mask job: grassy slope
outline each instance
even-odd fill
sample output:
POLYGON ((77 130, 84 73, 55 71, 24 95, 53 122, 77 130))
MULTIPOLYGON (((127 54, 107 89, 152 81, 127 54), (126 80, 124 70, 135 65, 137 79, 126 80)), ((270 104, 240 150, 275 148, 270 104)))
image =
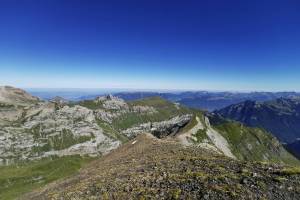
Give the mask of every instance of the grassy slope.
MULTIPOLYGON (((232 152, 239 160, 254 161, 266 161, 266 157, 269 162, 282 163, 300 166, 300 161, 283 148, 276 138, 264 130, 259 128, 254 128, 245 126, 240 123, 223 119, 217 123, 214 123, 213 127, 229 142, 230 148, 232 152)), ((183 132, 187 131, 195 126, 197 122, 196 121, 195 116, 198 116, 205 128, 204 118, 205 114, 204 112, 197 110, 192 110, 194 117, 191 121, 187 126, 183 128, 183 132)), ((206 133, 207 126, 204 130, 200 130, 194 135, 197 139, 196 144, 199 142, 209 142, 209 139, 206 133)))
POLYGON ((103 133, 107 136, 113 139, 118 140, 119 140, 124 143, 124 142, 128 141, 128 138, 125 136, 119 133, 120 132, 116 130, 112 125, 108 123, 98 119, 97 122, 98 125, 103 129, 103 133))
POLYGON ((45 143, 44 145, 40 146, 34 146, 33 148, 33 152, 36 153, 41 153, 46 151, 55 150, 60 150, 68 148, 71 146, 76 144, 85 142, 95 137, 93 135, 87 136, 79 136, 75 137, 70 130, 66 129, 63 129, 60 133, 60 134, 53 136, 49 136, 46 141, 44 141, 44 139, 45 135, 42 135, 39 130, 40 130, 40 125, 38 125, 31 129, 26 130, 30 134, 32 134, 35 140, 41 140, 45 142, 45 143))
POLYGON ((93 159, 87 157, 73 156, 69 156, 67 157, 62 157, 60 158, 56 157, 44 159, 38 161, 34 161, 20 165, 4 166, 0 166, 0 199, 3 200, 15 199, 25 193, 43 186, 58 179, 65 178, 74 174, 83 166, 87 163, 93 159))
POLYGON ((263 161, 266 157, 270 162, 284 163, 294 165, 299 165, 300 162, 283 148, 283 147, 272 135, 265 131, 261 129, 257 128, 253 128, 247 127, 237 122, 226 122, 219 125, 215 126, 216 130, 217 130, 226 138, 230 145, 231 149, 234 154, 238 159, 242 160, 263 161))
POLYGON ((204 123, 204 112, 200 110, 192 109, 191 108, 188 112, 192 114, 193 114, 193 118, 192 119, 181 131, 181 132, 185 132, 188 131, 194 127, 197 123, 196 117, 198 116, 200 120, 202 123, 203 125, 204 123))
POLYGON ((163 121, 182 114, 186 114, 191 112, 190 110, 181 106, 178 108, 171 102, 165 100, 159 97, 150 97, 152 98, 147 98, 140 100, 132 101, 128 103, 130 107, 137 106, 148 106, 153 107, 159 112, 150 114, 130 113, 128 113, 121 116, 115 120, 114 120, 112 125, 114 126, 116 130, 123 130, 142 123, 151 122, 163 121))
POLYGON ((79 101, 79 105, 93 110, 96 109, 102 109, 103 107, 102 103, 100 102, 99 102, 92 100, 85 100, 80 102, 79 101))

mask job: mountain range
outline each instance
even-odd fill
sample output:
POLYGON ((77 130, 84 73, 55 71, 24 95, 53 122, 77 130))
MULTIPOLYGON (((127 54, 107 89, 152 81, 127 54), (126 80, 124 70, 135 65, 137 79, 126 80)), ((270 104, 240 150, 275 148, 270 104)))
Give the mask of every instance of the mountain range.
POLYGON ((141 91, 137 92, 132 91, 124 92, 118 92, 117 90, 107 89, 98 90, 94 89, 63 89, 59 90, 51 89, 53 90, 37 89, 30 89, 29 92, 34 95, 46 100, 52 99, 58 95, 70 101, 75 101, 90 100, 95 98, 100 95, 111 94, 115 96, 119 97, 127 101, 131 101, 145 98, 150 97, 156 97, 158 96, 172 102, 177 102, 188 107, 210 111, 223 108, 227 106, 249 100, 262 102, 265 101, 274 100, 278 98, 287 98, 300 97, 300 93, 292 92, 212 92, 206 91, 166 92, 145 92, 141 91))
POLYGON ((288 152, 280 142, 271 134, 260 128, 248 126, 241 123, 225 119, 219 115, 189 108, 177 102, 168 101, 160 96, 149 96, 127 101, 116 95, 104 95, 89 100, 71 101, 58 97, 48 101, 33 96, 22 90, 11 87, 1 87, 0 124, 0 199, 12 199, 21 197, 25 199, 91 199, 99 197, 104 199, 145 198, 159 194, 158 198, 167 199, 204 198, 215 199, 224 197, 224 199, 245 198, 249 195, 254 198, 268 198, 272 196, 287 199, 297 199, 300 195, 298 190, 300 174, 298 168, 300 161, 288 152), (62 181, 67 177, 71 177, 66 182, 62 181), (82 185, 77 183, 82 179, 82 185), (78 175, 74 176, 81 169, 78 175))
POLYGON ((253 127, 259 127, 263 128, 271 133, 278 138, 281 142, 286 144, 289 149, 297 155, 299 156, 300 152, 299 150, 300 128, 300 98, 280 98, 275 100, 263 102, 249 101, 249 100, 244 102, 228 106, 215 112, 226 118, 241 122, 246 125, 253 127))

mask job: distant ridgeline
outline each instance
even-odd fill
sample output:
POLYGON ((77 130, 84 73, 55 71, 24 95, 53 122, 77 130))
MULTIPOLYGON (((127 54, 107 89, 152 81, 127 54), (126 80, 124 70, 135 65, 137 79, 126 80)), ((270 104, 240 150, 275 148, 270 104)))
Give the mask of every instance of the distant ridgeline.
POLYGON ((300 97, 300 93, 290 92, 252 92, 248 93, 228 92, 209 92, 205 91, 193 92, 119 92, 116 90, 104 89, 100 90, 94 89, 54 89, 50 90, 40 89, 29 89, 28 91, 33 95, 37 96, 43 99, 48 100, 52 99, 56 96, 59 96, 70 101, 74 101, 89 100, 95 99, 97 96, 107 94, 112 94, 125 100, 130 101, 142 99, 150 97, 160 97, 173 102, 177 102, 188 107, 201 109, 211 111, 223 108, 230 105, 242 102, 247 100, 258 101, 262 102, 263 101, 274 100, 281 97, 286 98, 300 97))

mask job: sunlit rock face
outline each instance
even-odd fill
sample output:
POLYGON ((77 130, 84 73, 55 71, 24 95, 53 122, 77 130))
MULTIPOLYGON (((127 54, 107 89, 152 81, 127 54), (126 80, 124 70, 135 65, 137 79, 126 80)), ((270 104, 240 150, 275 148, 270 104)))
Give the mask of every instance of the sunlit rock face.
MULTIPOLYGON (((0 88, 0 164, 11 164, 18 161, 38 159, 54 155, 59 156, 72 155, 77 154, 95 156, 105 154, 118 147, 125 141, 132 137, 133 133, 131 133, 125 128, 115 125, 119 120, 135 119, 146 117, 143 121, 138 121, 136 125, 143 127, 147 121, 147 117, 159 114, 155 107, 144 105, 130 105, 122 99, 111 95, 102 96, 88 102, 69 102, 59 97, 57 97, 49 101, 42 101, 34 97, 22 90, 6 86, 0 88)), ((146 131, 156 133, 171 133, 177 131, 189 121, 190 116, 179 116, 167 117, 153 123, 140 131, 146 131)))

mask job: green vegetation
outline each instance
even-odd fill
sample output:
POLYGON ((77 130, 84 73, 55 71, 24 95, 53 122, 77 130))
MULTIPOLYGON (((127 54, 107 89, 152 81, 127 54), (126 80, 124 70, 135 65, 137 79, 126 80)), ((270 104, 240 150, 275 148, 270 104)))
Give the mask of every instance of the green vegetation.
POLYGON ((0 103, 0 109, 3 108, 7 108, 5 109, 10 108, 14 108, 14 105, 12 105, 4 103, 0 103))
POLYGON ((42 128, 42 126, 43 125, 39 124, 37 125, 32 128, 27 130, 27 132, 28 132, 33 135, 34 140, 36 141, 40 139, 41 138, 47 137, 46 136, 46 134, 39 130, 43 129, 42 128))
POLYGON ((60 134, 53 136, 49 136, 46 141, 46 142, 47 143, 42 146, 37 146, 33 147, 33 152, 43 152, 52 150, 60 150, 65 149, 71 146, 76 144, 85 142, 90 140, 95 137, 93 135, 89 136, 74 136, 70 130, 64 129, 63 129, 60 134))
POLYGON ((205 139, 207 143, 207 141, 211 141, 210 140, 207 135, 207 133, 206 135, 207 129, 201 129, 203 130, 198 130, 196 134, 194 135, 197 139, 197 141, 194 141, 199 143, 200 142, 204 142, 205 139))
POLYGON ((247 127, 237 122, 225 122, 214 127, 228 140, 231 150, 237 158, 242 160, 263 161, 268 161, 278 163, 282 163, 294 165, 299 165, 300 162, 284 149, 276 139, 270 134, 262 129, 258 128, 253 128, 247 127))
POLYGON ((46 142, 48 143, 43 144, 45 145, 39 146, 33 146, 32 148, 32 152, 35 153, 41 153, 46 152, 51 150, 52 148, 50 144, 51 143, 46 142))
MULTIPOLYGON (((196 126, 198 122, 197 121, 196 117, 198 117, 200 121, 206 130, 206 128, 207 128, 205 124, 205 116, 203 111, 194 109, 191 109, 187 111, 193 115, 193 116, 192 120, 184 127, 181 130, 181 132, 186 132, 190 130, 196 126)), ((206 133, 205 134, 206 136, 206 133)))
POLYGON ((124 130, 133 126, 144 123, 151 122, 161 121, 163 120, 170 119, 159 115, 159 113, 155 114, 145 114, 131 113, 127 113, 125 114, 124 114, 119 117, 112 122, 112 126, 116 128, 118 130, 124 130))
MULTIPOLYGON (((171 102, 165 100, 159 97, 152 97, 143 99, 129 102, 127 102, 129 106, 130 110, 132 110, 133 106, 146 106, 153 107, 159 112, 153 113, 139 113, 131 112, 125 113, 120 116, 113 121, 111 126, 107 126, 107 124, 101 122, 99 125, 103 128, 111 132, 112 132, 112 137, 117 138, 121 138, 114 132, 129 128, 136 125, 148 122, 155 122, 167 120, 179 115, 184 114, 191 113, 190 109, 180 106, 178 106, 171 102)), ((98 109, 104 109, 102 103, 92 100, 79 101, 79 105, 93 110, 98 109)), ((78 103, 73 103, 69 105, 71 106, 78 104, 78 103)), ((123 141, 126 138, 122 138, 123 141)))
POLYGON ((296 175, 300 175, 300 167, 288 167, 286 168, 285 168, 279 171, 278 174, 280 175, 287 176, 296 175))
POLYGON ((76 144, 85 142, 91 139, 92 138, 94 138, 94 136, 77 136, 79 137, 74 136, 70 130, 64 129, 63 129, 59 135, 54 135, 56 136, 49 137, 49 142, 53 148, 55 150, 59 150, 64 149, 76 144))
POLYGON ((98 109, 103 109, 103 104, 100 102, 93 100, 85 100, 80 102, 79 101, 79 105, 93 110, 98 109))
POLYGON ((128 138, 125 136, 121 134, 117 131, 108 123, 98 120, 97 119, 97 124, 103 129, 103 133, 109 137, 110 137, 116 140, 119 140, 124 143, 124 142, 128 141, 128 138))
POLYGON ((148 97, 150 98, 139 99, 141 100, 136 100, 129 102, 129 105, 135 105, 146 106, 150 106, 154 107, 159 108, 169 107, 172 103, 160 97, 148 97))
POLYGON ((173 103, 169 101, 165 100, 160 97, 149 97, 151 98, 147 98, 139 100, 129 102, 129 105, 132 106, 147 106, 154 107, 159 113, 161 115, 164 117, 168 117, 173 116, 180 114, 192 113, 191 112, 191 110, 185 107, 176 105, 173 103))
POLYGON ((181 129, 181 133, 182 131, 183 133, 188 131, 197 125, 196 115, 193 115, 192 119, 190 121, 186 126, 181 129))
POLYGON ((128 103, 131 108, 134 106, 147 106, 154 107, 157 111, 158 112, 149 114, 141 113, 143 114, 137 113, 126 113, 122 115, 113 121, 112 125, 117 130, 123 130, 129 128, 138 124, 140 124, 148 122, 155 122, 167 120, 172 118, 173 117, 184 114, 191 113, 191 112, 188 108, 182 107, 178 107, 172 103, 163 99, 159 97, 150 97, 152 98, 148 98, 140 100, 132 101, 128 103))
POLYGON ((25 193, 31 191, 47 184, 56 180, 70 176, 77 172, 84 165, 93 159, 88 157, 72 156, 66 157, 53 157, 40 160, 36 161, 29 162, 21 165, 3 166, 0 167, 0 200, 6 200, 15 199, 25 193))

